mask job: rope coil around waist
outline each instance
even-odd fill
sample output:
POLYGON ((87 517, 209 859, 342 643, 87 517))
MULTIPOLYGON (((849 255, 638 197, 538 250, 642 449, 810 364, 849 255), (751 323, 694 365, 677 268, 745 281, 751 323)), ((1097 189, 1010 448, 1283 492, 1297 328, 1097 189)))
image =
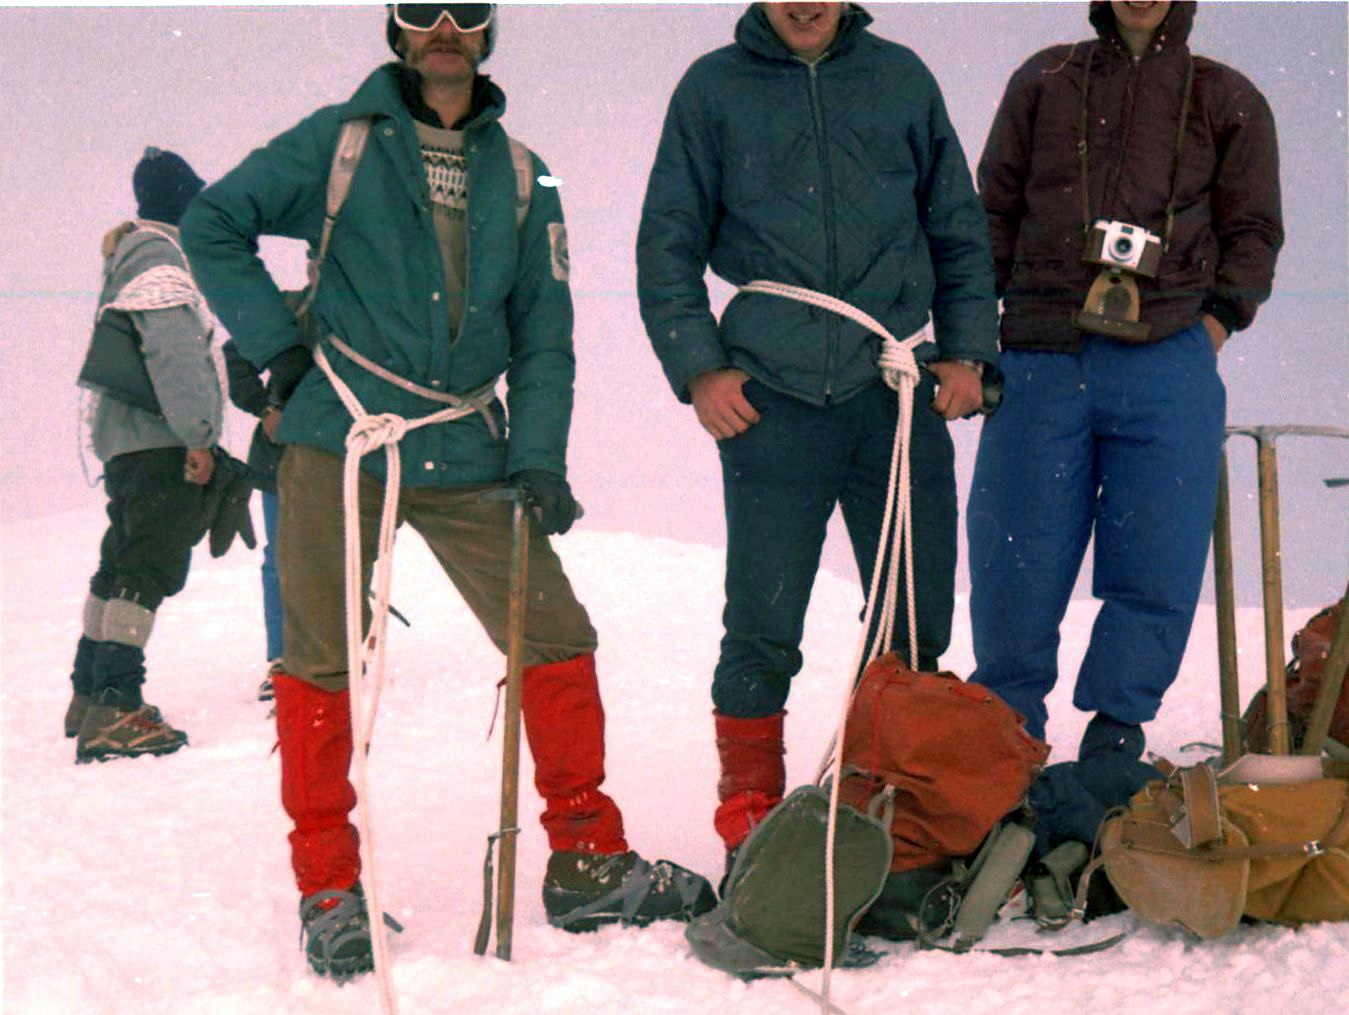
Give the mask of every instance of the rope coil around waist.
POLYGON ((935 341, 929 320, 919 330, 902 340, 897 339, 884 325, 861 309, 841 299, 807 288, 766 280, 755 280, 741 287, 742 292, 778 296, 827 310, 853 321, 879 337, 883 341, 877 364, 887 385, 896 391, 900 390, 901 378, 908 377, 916 384, 922 375, 912 351, 922 343, 935 341))
MULTIPOLYGON (((862 310, 838 298, 806 288, 767 280, 752 280, 739 291, 789 299, 830 311, 858 324, 882 339, 877 365, 886 384, 898 394, 899 415, 892 452, 886 506, 862 626, 861 643, 851 671, 854 682, 864 662, 890 650, 899 587, 894 564, 902 559, 905 579, 910 667, 917 671, 917 640, 913 566, 910 457, 909 452, 914 396, 921 372, 913 352, 917 346, 933 340, 930 322, 903 340, 897 339, 884 325, 862 310), (869 638, 883 569, 888 575, 875 637, 869 638)), ((834 881, 835 843, 842 772, 842 746, 855 683, 851 683, 831 749, 832 765, 828 753, 817 775, 817 784, 832 767, 825 863, 826 897, 825 947, 821 1007, 830 1011, 829 993, 836 917, 834 881)))
MULTIPOLYGON (((354 420, 345 439, 343 482, 346 629, 349 696, 353 734, 358 821, 367 905, 371 914, 381 914, 379 885, 376 872, 367 762, 383 679, 394 542, 401 481, 400 441, 412 430, 481 413, 495 439, 501 436, 489 410, 495 387, 491 383, 463 397, 435 391, 397 376, 349 347, 334 335, 328 339, 334 348, 362 368, 404 390, 447 406, 441 410, 410 420, 393 413, 369 414, 349 386, 338 376, 321 345, 314 350, 314 358, 354 420), (362 644, 360 531, 359 484, 361 458, 383 448, 386 456, 386 477, 377 548, 371 583, 372 611, 369 637, 362 644)), ((371 918, 372 950, 383 1012, 397 1012, 389 976, 386 934, 377 919, 371 918)))
MULTIPOLYGON (((495 382, 490 383, 466 395, 455 395, 419 385, 396 374, 355 350, 335 335, 331 334, 326 339, 336 350, 371 374, 408 392, 428 400, 467 410, 463 415, 480 412, 494 440, 501 440, 501 435, 489 408, 494 396, 495 382)), ((345 386, 340 387, 332 372, 324 368, 354 418, 360 418, 353 406, 342 393, 345 386)), ((352 402, 359 405, 352 394, 352 402)), ((444 421, 436 418, 435 422, 444 421)))

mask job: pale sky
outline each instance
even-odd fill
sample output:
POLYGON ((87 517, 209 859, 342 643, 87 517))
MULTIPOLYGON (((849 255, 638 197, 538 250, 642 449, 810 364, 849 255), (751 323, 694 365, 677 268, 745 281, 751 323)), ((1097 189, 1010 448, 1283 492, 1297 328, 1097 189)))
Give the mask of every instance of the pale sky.
MULTIPOLYGON (((129 175, 148 143, 180 152, 208 181, 219 177, 247 153, 319 106, 344 100, 373 68, 391 57, 383 38, 383 9, 369 7, 0 9, 0 363, 0 519, 99 506, 104 495, 86 485, 77 453, 78 371, 100 281, 99 238, 108 227, 135 213, 129 175)), ((730 41, 742 5, 509 5, 501 14, 497 50, 485 68, 509 96, 505 127, 540 153, 563 183, 577 310, 578 385, 569 475, 587 510, 586 526, 713 543, 724 541, 719 472, 714 445, 669 391, 637 317, 633 250, 641 199, 669 94, 691 60, 730 41)), ((1349 427, 1349 229, 1345 3, 1200 3, 1191 49, 1238 67, 1263 91, 1274 109, 1280 136, 1287 239, 1271 299, 1250 331, 1237 336, 1221 354, 1231 423, 1302 423, 1349 427)), ((994 3, 870 4, 874 32, 912 47, 940 82, 971 166, 977 162, 996 105, 1010 72, 1039 47, 1090 36, 1086 2, 1038 4, 994 3)), ((1349 490, 1326 490, 1322 478, 1349 475, 1349 441, 1286 440, 1279 445, 1285 576, 1290 605, 1315 605, 1342 593, 1349 559, 1349 490)), ((1244 440, 1231 445, 1240 585, 1245 601, 1258 601, 1254 447, 1244 440)), ((977 440, 978 423, 955 425, 962 509, 977 440)), ((284 246, 263 248, 288 283, 298 284, 297 259, 284 246)), ((826 552, 827 565, 848 573, 851 555, 836 531, 826 552)), ((235 417, 226 443, 237 455, 246 452, 249 421, 235 417)))

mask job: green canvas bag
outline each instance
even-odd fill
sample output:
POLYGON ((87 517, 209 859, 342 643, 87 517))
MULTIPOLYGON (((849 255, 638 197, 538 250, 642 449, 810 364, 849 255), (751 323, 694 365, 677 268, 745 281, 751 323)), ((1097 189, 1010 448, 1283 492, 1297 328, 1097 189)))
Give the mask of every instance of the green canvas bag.
MULTIPOLYGON (((752 832, 740 848, 727 881, 723 899, 714 910, 690 921, 684 934, 700 961, 744 979, 766 976, 789 976, 800 970, 824 965, 826 910, 825 855, 828 828, 829 790, 807 785, 790 793, 752 832)), ((835 966, 845 966, 850 934, 855 923, 880 894, 889 870, 893 848, 889 821, 841 804, 838 810, 834 856, 835 930, 832 953, 835 966)))

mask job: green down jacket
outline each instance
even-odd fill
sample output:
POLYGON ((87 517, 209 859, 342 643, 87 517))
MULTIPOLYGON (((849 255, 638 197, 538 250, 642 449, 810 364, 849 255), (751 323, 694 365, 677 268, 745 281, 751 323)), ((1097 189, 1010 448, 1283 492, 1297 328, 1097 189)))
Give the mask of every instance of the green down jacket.
MULTIPOLYGON (((566 237, 557 189, 537 182, 549 173, 537 156, 528 216, 516 227, 517 184, 507 134, 497 121, 506 106, 503 92, 484 78, 477 83, 490 96, 464 129, 469 178, 467 290, 459 335, 448 332, 442 265, 415 126, 400 92, 398 64, 376 69, 347 103, 321 109, 255 152, 197 198, 182 221, 182 235, 195 277, 211 306, 246 358, 260 366, 301 340, 294 316, 256 253, 259 235, 295 237, 317 248, 323 220, 327 177, 343 120, 372 116, 371 134, 331 240, 313 307, 327 330, 388 370, 423 387, 465 396, 505 375, 509 440, 495 439, 481 414, 408 432, 402 441, 403 485, 440 487, 495 482, 521 469, 540 469, 563 476, 573 396, 572 302, 567 281, 566 237)), ((278 438, 343 454, 351 418, 325 375, 312 368, 288 401, 278 438)), ((414 420, 445 407, 379 379, 329 347, 328 360, 370 414, 389 412, 414 420)), ((366 456, 365 470, 383 479, 384 454, 366 456)), ((505 435, 503 407, 494 400, 491 409, 500 432, 505 435)))
POLYGON ((924 356, 996 362, 997 315, 987 225, 959 142, 932 74, 912 51, 865 31, 871 16, 851 4, 830 50, 813 67, 792 56, 756 4, 738 21, 735 44, 707 54, 692 65, 673 94, 648 186, 637 245, 639 299, 646 329, 675 393, 687 401, 687 382, 702 372, 736 365, 771 388, 814 404, 842 400, 876 381, 879 338, 840 316, 770 295, 744 294, 734 297, 718 324, 710 313, 705 268, 737 286, 760 278, 802 286, 844 299, 871 314, 902 340, 933 316, 938 348, 925 347, 924 356))

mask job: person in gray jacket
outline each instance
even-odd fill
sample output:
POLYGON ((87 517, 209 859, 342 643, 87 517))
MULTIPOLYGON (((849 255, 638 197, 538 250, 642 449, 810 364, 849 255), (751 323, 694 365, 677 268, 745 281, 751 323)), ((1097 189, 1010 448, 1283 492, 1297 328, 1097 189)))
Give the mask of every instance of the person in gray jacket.
POLYGON ((108 390, 99 395, 92 419, 92 446, 104 469, 109 525, 101 543, 98 567, 91 580, 72 677, 73 695, 65 717, 65 734, 77 738, 76 762, 171 753, 187 743, 187 735, 165 722, 158 709, 144 702, 145 648, 160 603, 185 587, 192 548, 204 532, 207 492, 215 464, 213 449, 221 434, 223 400, 219 378, 209 354, 209 312, 189 273, 176 226, 187 205, 205 184, 183 158, 173 153, 148 147, 132 175, 139 218, 116 227, 103 238, 104 278, 97 317, 114 312, 126 314, 135 328, 160 412, 132 405, 108 390))

